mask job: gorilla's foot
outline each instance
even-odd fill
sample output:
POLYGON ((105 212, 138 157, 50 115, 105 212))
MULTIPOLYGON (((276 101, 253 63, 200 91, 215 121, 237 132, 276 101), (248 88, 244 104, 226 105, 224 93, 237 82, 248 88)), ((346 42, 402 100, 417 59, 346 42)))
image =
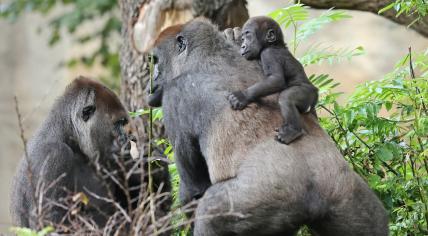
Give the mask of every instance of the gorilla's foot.
POLYGON ((288 145, 289 144, 303 135, 304 133, 302 129, 297 129, 288 125, 285 125, 283 126, 277 130, 278 133, 275 138, 276 138, 276 140, 280 142, 288 145))

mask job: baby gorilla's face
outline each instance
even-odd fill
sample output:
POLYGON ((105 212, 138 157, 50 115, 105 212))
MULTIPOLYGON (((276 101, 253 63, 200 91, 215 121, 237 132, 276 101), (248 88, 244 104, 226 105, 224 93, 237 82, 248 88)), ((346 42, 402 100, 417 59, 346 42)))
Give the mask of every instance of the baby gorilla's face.
POLYGON ((247 60, 258 59, 260 56, 260 52, 262 48, 262 44, 261 40, 257 38, 256 29, 255 25, 250 22, 248 23, 250 24, 245 24, 243 27, 241 39, 242 39, 241 50, 241 55, 245 57, 247 60))

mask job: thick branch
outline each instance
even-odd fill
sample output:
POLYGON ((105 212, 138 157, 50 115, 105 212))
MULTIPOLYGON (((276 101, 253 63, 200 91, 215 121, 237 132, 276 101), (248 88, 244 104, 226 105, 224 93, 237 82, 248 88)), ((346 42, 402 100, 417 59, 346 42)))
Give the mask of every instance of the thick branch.
MULTIPOLYGON (((300 2, 313 8, 324 9, 328 9, 333 7, 337 9, 346 9, 353 10, 366 11, 371 12, 377 14, 380 9, 381 9, 392 2, 389 0, 301 0, 300 2)), ((407 26, 411 23, 417 18, 417 14, 411 15, 402 14, 398 17, 396 17, 396 12, 392 9, 380 14, 384 17, 399 24, 407 26)), ((425 37, 428 37, 428 17, 426 17, 421 20, 413 24, 410 28, 416 31, 425 37)))

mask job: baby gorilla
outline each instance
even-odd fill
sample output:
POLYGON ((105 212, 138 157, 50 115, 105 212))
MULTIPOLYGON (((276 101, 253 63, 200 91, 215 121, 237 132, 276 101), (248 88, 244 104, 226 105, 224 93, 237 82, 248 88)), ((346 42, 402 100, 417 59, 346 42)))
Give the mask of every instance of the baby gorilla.
POLYGON ((284 42, 283 35, 279 25, 273 19, 266 17, 261 16, 250 18, 244 25, 242 31, 242 38, 241 53, 246 59, 251 60, 255 59, 260 60, 266 79, 255 84, 243 91, 235 91, 227 97, 233 109, 238 110, 242 110, 250 103, 255 101, 259 98, 280 92, 278 103, 279 103, 282 115, 285 121, 283 125, 278 129, 278 133, 276 139, 280 142, 287 144, 292 142, 303 135, 303 131, 299 113, 307 112, 311 111, 316 116, 315 108, 318 98, 318 89, 310 82, 305 73, 303 67, 298 60, 294 58, 287 48, 284 42))

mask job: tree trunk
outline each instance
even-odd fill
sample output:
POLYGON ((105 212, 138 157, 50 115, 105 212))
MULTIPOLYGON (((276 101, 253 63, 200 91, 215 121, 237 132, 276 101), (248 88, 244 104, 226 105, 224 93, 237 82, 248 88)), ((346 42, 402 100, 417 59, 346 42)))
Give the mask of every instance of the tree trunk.
MULTIPOLYGON (((145 101, 145 97, 144 90, 149 78, 148 64, 146 60, 145 55, 141 54, 134 49, 131 39, 132 31, 132 23, 137 16, 138 18, 138 8, 147 0, 120 0, 120 6, 122 17, 122 46, 120 52, 120 61, 122 81, 121 84, 121 98, 129 111, 135 111, 142 108, 146 108, 147 104, 145 101)), ((146 131, 147 123, 147 117, 137 117, 133 119, 138 143, 140 147, 148 141, 148 136, 146 131)))

